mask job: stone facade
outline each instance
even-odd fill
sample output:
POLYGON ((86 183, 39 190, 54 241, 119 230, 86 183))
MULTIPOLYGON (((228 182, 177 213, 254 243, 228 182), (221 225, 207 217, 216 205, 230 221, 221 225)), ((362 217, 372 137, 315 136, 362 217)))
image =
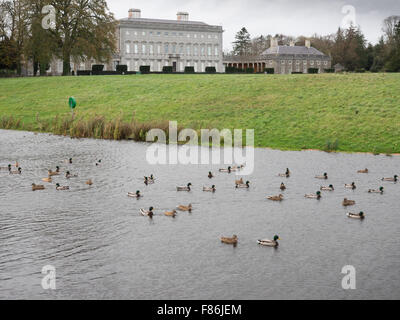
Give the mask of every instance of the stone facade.
POLYGON ((282 74, 290 74, 294 72, 308 73, 308 68, 314 68, 318 69, 319 73, 323 73, 325 69, 331 69, 331 57, 324 54, 311 46, 310 42, 306 41, 306 46, 295 46, 293 42, 290 46, 279 46, 275 40, 273 40, 270 48, 268 49, 259 56, 250 56, 246 57, 234 56, 228 56, 224 57, 224 66, 235 67, 240 69, 253 68, 255 72, 263 72, 267 68, 273 68, 275 73, 282 74))
POLYGON ((177 20, 170 20, 148 19, 140 18, 140 11, 131 9, 128 18, 120 20, 119 29, 119 56, 114 59, 114 68, 116 64, 127 64, 129 71, 139 71, 140 65, 147 65, 151 67, 151 71, 162 71, 163 66, 173 66, 174 71, 179 72, 183 72, 186 66, 190 66, 194 67, 196 72, 204 72, 207 66, 211 66, 216 68, 217 72, 223 72, 223 30, 221 26, 212 26, 201 22, 189 21, 187 13, 177 13, 177 20))

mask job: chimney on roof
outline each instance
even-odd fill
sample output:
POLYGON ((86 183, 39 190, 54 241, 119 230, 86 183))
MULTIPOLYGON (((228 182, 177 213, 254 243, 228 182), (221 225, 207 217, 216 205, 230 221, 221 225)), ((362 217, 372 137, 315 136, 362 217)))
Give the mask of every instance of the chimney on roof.
POLYGON ((311 46, 311 41, 309 40, 305 40, 305 47, 310 48, 311 46))
POLYGON ((290 46, 293 47, 295 46, 295 41, 291 40, 290 42, 290 46))
POLYGON ((130 9, 128 12, 128 17, 131 19, 141 18, 141 10, 139 9, 130 9))
POLYGON ((270 47, 273 48, 274 47, 278 47, 278 39, 274 38, 271 38, 271 43, 270 47))
POLYGON ((189 13, 185 12, 178 12, 177 15, 177 20, 180 21, 188 21, 189 19, 189 13))

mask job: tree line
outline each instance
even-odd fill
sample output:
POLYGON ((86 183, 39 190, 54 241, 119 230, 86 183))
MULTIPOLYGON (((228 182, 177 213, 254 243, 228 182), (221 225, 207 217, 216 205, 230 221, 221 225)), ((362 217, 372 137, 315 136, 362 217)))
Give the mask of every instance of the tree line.
POLYGON ((102 62, 108 61, 116 49, 116 36, 117 23, 113 15, 109 10, 105 0, 0 0, 0 69, 14 70, 21 75, 23 65, 28 61, 32 61, 34 74, 45 75, 53 58, 57 58, 63 60, 63 75, 69 75, 71 71, 71 62, 78 63, 92 58, 102 62), (51 10, 43 10, 48 5, 51 10))
POLYGON ((252 39, 245 26, 236 34, 233 44, 233 49, 229 54, 240 56, 258 56, 271 46, 271 41, 274 37, 280 45, 289 45, 293 42, 296 45, 304 45, 306 39, 310 39, 313 47, 332 57, 332 65, 339 63, 348 71, 394 72, 400 72, 400 16, 390 16, 383 21, 382 34, 377 44, 368 43, 360 27, 352 25, 345 29, 339 28, 336 33, 324 36, 316 34, 307 38, 303 36, 295 37, 281 34, 261 36, 252 39))

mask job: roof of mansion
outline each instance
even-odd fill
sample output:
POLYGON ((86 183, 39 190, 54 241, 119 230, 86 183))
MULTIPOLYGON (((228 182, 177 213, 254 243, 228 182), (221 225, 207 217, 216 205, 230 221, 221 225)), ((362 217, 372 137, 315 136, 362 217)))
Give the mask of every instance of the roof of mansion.
POLYGON ((271 47, 266 50, 261 54, 264 55, 295 55, 308 55, 321 56, 325 56, 325 54, 316 49, 312 47, 300 46, 277 46, 275 47, 271 47))

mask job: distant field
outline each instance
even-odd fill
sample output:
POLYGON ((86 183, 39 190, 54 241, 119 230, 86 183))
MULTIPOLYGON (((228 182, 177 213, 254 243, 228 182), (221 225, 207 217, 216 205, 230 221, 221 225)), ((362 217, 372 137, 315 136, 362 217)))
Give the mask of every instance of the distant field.
POLYGON ((0 79, 0 118, 10 116, 19 119, 34 130, 40 130, 36 125, 37 114, 41 120, 51 120, 57 115, 61 116, 69 113, 67 101, 69 96, 73 96, 78 100, 77 112, 79 117, 91 118, 95 115, 103 115, 109 119, 121 114, 129 121, 134 111, 139 121, 170 120, 177 120, 180 125, 196 129, 203 128, 244 128, 255 129, 255 146, 283 149, 327 149, 327 141, 339 143, 334 148, 340 151, 356 151, 394 153, 400 153, 400 74, 342 74, 303 75, 142 75, 120 76, 64 77, 0 79))

